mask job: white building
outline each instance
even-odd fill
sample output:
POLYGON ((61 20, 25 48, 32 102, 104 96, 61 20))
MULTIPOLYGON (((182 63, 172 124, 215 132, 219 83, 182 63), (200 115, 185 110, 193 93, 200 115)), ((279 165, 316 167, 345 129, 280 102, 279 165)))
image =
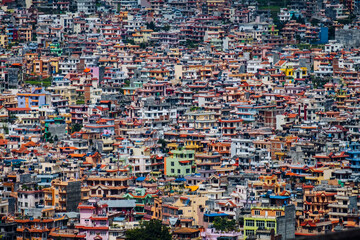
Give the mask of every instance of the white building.
POLYGON ((96 0, 77 0, 77 4, 78 12, 84 12, 86 14, 91 14, 95 13, 96 5, 96 0))
POLYGON ((29 209, 33 209, 40 205, 43 205, 44 203, 44 194, 42 190, 35 190, 31 191, 18 191, 18 207, 19 213, 20 211, 22 215, 26 215, 27 212, 28 214, 29 209))

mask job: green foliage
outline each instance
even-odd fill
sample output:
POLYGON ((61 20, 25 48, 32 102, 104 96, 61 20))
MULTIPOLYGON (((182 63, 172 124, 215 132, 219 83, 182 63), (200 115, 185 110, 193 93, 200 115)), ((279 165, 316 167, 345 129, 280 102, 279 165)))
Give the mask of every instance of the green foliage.
POLYGON ((139 45, 141 49, 146 49, 148 46, 148 44, 144 42, 141 42, 139 45))
POLYGON ((146 23, 147 30, 148 29, 152 29, 150 30, 156 31, 157 29, 157 28, 154 22, 152 20, 150 23, 146 23))
POLYGON ((300 50, 306 49, 310 50, 308 49, 318 48, 322 48, 323 50, 324 46, 323 44, 311 44, 305 43, 301 43, 296 45, 300 50))
POLYGON ((140 240, 138 239, 147 240, 171 240, 172 238, 171 233, 170 235, 168 227, 162 225, 161 221, 153 219, 153 220, 141 222, 139 227, 137 228, 126 231, 126 239, 129 240, 140 240))
POLYGON ((350 24, 356 19, 356 15, 353 14, 349 15, 346 19, 342 19, 336 20, 341 24, 347 25, 350 24))
POLYGON ((166 152, 166 149, 167 141, 163 139, 159 139, 158 142, 158 144, 161 144, 161 147, 160 148, 162 152, 166 152))
POLYGON ((325 78, 317 77, 313 76, 312 79, 311 78, 314 88, 318 89, 319 87, 320 89, 324 87, 325 84, 329 82, 329 79, 325 78))
POLYGON ((328 36, 329 40, 334 40, 335 38, 335 27, 334 26, 330 26, 328 29, 328 36))
POLYGON ((280 8, 282 7, 278 6, 268 5, 270 6, 261 6, 260 5, 259 10, 268 10, 272 12, 280 12, 280 8))
POLYGON ((9 129, 7 125, 3 125, 4 132, 5 134, 9 134, 9 129))
POLYGON ((135 41, 132 39, 128 39, 124 42, 132 45, 135 45, 135 41))
POLYGON ((230 231, 235 231, 236 227, 236 223, 235 220, 229 220, 225 218, 217 217, 214 219, 213 226, 217 231, 229 232, 230 231))
POLYGON ((199 47, 198 46, 197 42, 189 40, 188 38, 185 43, 185 47, 191 49, 199 47))
POLYGON ((292 20, 296 20, 296 22, 301 24, 305 24, 305 19, 301 17, 302 16, 296 17, 294 14, 291 19, 292 20))
POLYGON ((314 19, 310 19, 312 20, 310 21, 313 26, 317 26, 320 22, 318 19, 312 18, 314 19))
POLYGON ((49 77, 47 78, 42 79, 38 78, 33 78, 26 80, 25 79, 25 83, 36 86, 40 86, 47 87, 51 86, 52 82, 52 77, 49 77))
POLYGON ((71 133, 78 132, 82 129, 83 126, 81 124, 75 123, 75 124, 71 126, 71 133))
POLYGON ((196 106, 192 106, 190 109, 190 111, 196 111, 201 109, 201 108, 196 106))
POLYGON ((45 132, 43 136, 44 140, 48 140, 52 137, 50 132, 47 132, 46 134, 45 132))
POLYGON ((167 32, 171 29, 170 25, 166 24, 168 25, 165 25, 162 29, 167 32))

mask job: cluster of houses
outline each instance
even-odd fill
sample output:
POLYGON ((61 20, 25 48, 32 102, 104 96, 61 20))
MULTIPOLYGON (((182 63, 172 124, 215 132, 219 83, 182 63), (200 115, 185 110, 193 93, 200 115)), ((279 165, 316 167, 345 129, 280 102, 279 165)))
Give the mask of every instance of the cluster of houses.
POLYGON ((322 1, 285 1, 273 6, 263 1, 197 0, 78 0, 70 1, 48 0, 38 1, 2 0, 0 6, 0 239, 35 240, 45 239, 110 240, 126 239, 126 230, 137 228, 141 222, 156 219, 168 227, 174 239, 232 239, 293 239, 349 230, 360 227, 360 36, 359 1, 340 0, 322 1), (218 229, 215 223, 221 219, 236 224, 230 229, 218 229))

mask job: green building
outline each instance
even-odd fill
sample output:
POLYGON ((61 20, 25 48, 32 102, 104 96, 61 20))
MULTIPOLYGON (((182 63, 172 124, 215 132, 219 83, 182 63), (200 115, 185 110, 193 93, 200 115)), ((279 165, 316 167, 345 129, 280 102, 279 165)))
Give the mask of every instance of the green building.
POLYGON ((193 150, 172 150, 171 152, 171 156, 165 158, 165 175, 168 176, 184 176, 189 175, 195 173, 196 169, 195 162, 195 151, 193 150))
POLYGON ((50 52, 59 55, 57 56, 61 56, 63 52, 62 48, 61 48, 59 43, 52 43, 48 46, 50 46, 50 52))
POLYGON ((295 238, 295 205, 288 205, 280 207, 278 206, 266 207, 251 207, 251 214, 244 217, 244 231, 243 235, 245 240, 250 236, 255 236, 259 239, 270 238, 271 230, 274 229, 274 233, 282 235, 283 239, 291 239, 295 238))
POLYGON ((136 206, 134 209, 134 216, 135 220, 141 220, 143 217, 145 213, 145 205, 149 205, 153 203, 154 199, 154 195, 147 193, 145 188, 136 188, 135 191, 135 193, 128 193, 124 194, 123 199, 130 200, 136 199, 136 206))

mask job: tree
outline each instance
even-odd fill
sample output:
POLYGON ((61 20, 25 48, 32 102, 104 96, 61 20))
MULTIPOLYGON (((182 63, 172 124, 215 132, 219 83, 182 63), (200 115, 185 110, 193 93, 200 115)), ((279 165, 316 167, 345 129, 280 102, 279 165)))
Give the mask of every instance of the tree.
POLYGON ((168 24, 164 26, 163 29, 163 30, 167 32, 171 29, 170 24, 169 26, 168 24))
POLYGON ((217 217, 214 219, 213 226, 217 231, 221 231, 225 232, 234 231, 236 227, 236 223, 235 220, 229 220, 225 218, 217 217))
POLYGON ((184 44, 185 47, 190 49, 197 48, 198 47, 197 42, 187 39, 185 43, 184 44))
POLYGON ((161 221, 153 219, 149 221, 145 221, 141 222, 139 227, 137 228, 126 231, 126 239, 129 240, 136 240, 140 239, 145 240, 171 240, 172 238, 171 233, 170 235, 168 227, 162 225, 161 221))
POLYGON ((5 134, 9 134, 9 129, 7 125, 3 125, 4 132, 5 134))
POLYGON ((164 139, 159 139, 158 142, 158 144, 161 144, 161 147, 160 148, 163 153, 166 151, 167 141, 164 139))
POLYGON ((78 132, 80 131, 83 126, 81 124, 77 123, 75 123, 71 128, 71 133, 78 132))
POLYGON ((312 18, 310 22, 313 26, 317 26, 320 22, 318 19, 312 18))
POLYGON ((154 22, 152 20, 150 23, 146 23, 147 30, 148 29, 150 29, 154 31, 156 30, 156 26, 154 22))

